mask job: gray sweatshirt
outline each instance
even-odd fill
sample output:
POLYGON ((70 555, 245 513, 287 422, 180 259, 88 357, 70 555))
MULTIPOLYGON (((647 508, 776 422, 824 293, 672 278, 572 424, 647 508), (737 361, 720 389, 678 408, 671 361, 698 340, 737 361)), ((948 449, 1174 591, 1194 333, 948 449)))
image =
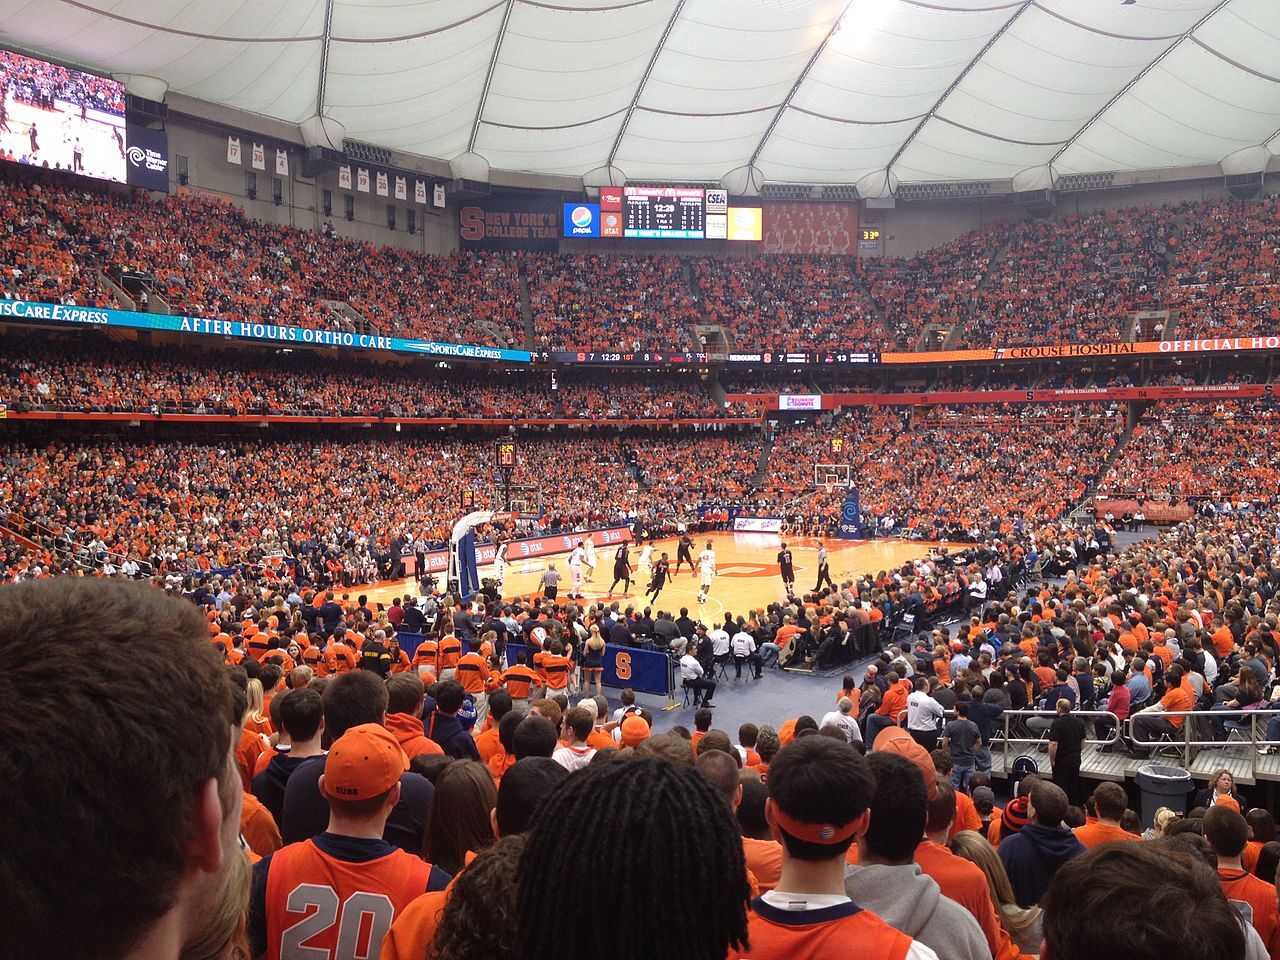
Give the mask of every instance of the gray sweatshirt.
POLYGON ((993 960, 983 930, 968 910, 942 895, 937 883, 930 877, 923 874, 916 863, 900 866, 871 865, 850 867, 846 875, 846 893, 855 903, 877 915, 892 927, 931 948, 944 960, 993 960))

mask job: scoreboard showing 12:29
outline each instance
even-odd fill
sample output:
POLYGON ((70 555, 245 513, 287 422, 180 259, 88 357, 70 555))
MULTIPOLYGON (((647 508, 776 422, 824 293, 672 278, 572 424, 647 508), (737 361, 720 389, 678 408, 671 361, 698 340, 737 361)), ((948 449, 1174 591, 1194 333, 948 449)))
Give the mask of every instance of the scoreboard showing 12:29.
POLYGON ((629 187, 624 188, 624 237, 631 238, 703 239, 705 235, 706 214, 705 205, 705 190, 698 188, 661 187, 629 187))

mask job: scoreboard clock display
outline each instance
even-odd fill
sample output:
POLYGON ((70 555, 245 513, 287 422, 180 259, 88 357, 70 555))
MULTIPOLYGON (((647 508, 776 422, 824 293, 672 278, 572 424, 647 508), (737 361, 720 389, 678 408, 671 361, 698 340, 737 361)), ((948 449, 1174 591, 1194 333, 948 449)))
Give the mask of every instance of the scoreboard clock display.
POLYGON ((623 237, 630 238, 704 239, 706 233, 706 190, 697 188, 661 187, 628 187, 623 190, 623 237))

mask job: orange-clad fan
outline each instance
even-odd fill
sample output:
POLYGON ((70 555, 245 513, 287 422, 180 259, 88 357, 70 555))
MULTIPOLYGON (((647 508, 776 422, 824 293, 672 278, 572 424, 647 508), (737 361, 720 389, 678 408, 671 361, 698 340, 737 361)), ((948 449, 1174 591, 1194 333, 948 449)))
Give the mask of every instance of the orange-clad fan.
POLYGON ((388 698, 387 712, 384 724, 397 740, 409 760, 422 755, 442 755, 444 751, 439 745, 425 736, 422 718, 424 703, 424 685, 418 677, 410 673, 392 675, 386 682, 388 698))
POLYGON ((358 653, 341 638, 339 633, 335 632, 334 637, 324 651, 325 662, 329 674, 342 674, 356 669, 358 662, 358 653))
POLYGON ((536 661, 540 660, 539 665, 546 688, 548 697, 567 692, 574 665, 573 659, 564 655, 564 644, 557 639, 550 642, 549 649, 535 656, 536 661))
POLYGON ((766 817, 783 847, 783 865, 776 889, 753 900, 749 920, 749 949, 741 945, 730 952, 730 957, 758 960, 815 960, 819 958, 875 958, 924 960, 936 957, 935 952, 895 929, 847 897, 844 884, 845 860, 849 846, 867 830, 874 781, 864 758, 848 745, 825 737, 811 736, 793 741, 779 752, 770 765, 766 817))
POLYGON ((1202 822, 1204 837, 1208 840, 1217 856, 1218 876, 1220 885, 1227 898, 1259 935, 1266 947, 1271 960, 1280 959, 1280 913, 1277 908, 1276 884, 1267 882, 1247 872, 1240 861, 1248 836, 1248 826, 1244 817, 1227 806, 1214 804, 1206 813, 1202 822))
POLYGON ((1123 829, 1120 822, 1128 807, 1127 795, 1120 785, 1110 782, 1103 782, 1093 791, 1092 798, 1097 820, 1074 829, 1075 836, 1085 847, 1090 849, 1105 843, 1138 841, 1140 837, 1123 829))
POLYGON ((439 639, 438 652, 438 668, 437 674, 440 680, 452 679, 458 663, 463 653, 463 645, 460 639, 454 635, 447 635, 439 639))
POLYGON ((539 681, 537 672, 528 666, 526 660, 527 654, 522 652, 517 655, 517 663, 506 670, 502 676, 503 682, 516 708, 522 712, 527 709, 534 687, 539 681))
POLYGON ((329 802, 329 829, 312 839, 289 845, 254 865, 247 932, 254 955, 276 960, 295 956, 302 942, 333 955, 374 956, 397 914, 428 889, 441 889, 449 882, 446 873, 380 839, 387 817, 400 798, 400 779, 409 762, 394 736, 378 723, 353 726, 333 743, 326 757, 319 787, 329 802))
POLYGON ((474 695, 484 693, 485 683, 488 676, 488 664, 485 658, 475 651, 470 651, 463 654, 457 661, 454 678, 462 685, 464 692, 474 695))
POLYGON ((438 655, 439 641, 433 636, 426 636, 416 650, 412 662, 413 671, 421 675, 428 673, 434 677, 438 675, 439 671, 438 655))
MULTIPOLYGON (((495 836, 499 838, 518 836, 528 831, 539 811, 555 802, 557 791, 569 774, 563 767, 548 758, 532 757, 519 761, 508 770, 499 787, 495 807, 492 813, 492 825, 495 836)), ((473 868, 475 861, 471 861, 443 892, 424 894, 412 902, 397 916, 382 943, 380 960, 419 960, 426 956, 450 897, 462 877, 473 868)), ((493 904, 484 904, 485 909, 492 909, 493 904)))

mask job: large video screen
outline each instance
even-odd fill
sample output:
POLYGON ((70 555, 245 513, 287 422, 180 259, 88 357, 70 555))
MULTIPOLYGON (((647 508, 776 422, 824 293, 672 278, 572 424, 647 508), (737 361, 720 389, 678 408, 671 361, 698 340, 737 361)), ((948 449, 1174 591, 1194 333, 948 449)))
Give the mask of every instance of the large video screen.
POLYGON ((0 49, 0 158, 123 183, 127 179, 126 152, 125 85, 104 77, 72 69, 0 49))
POLYGON ((763 212, 759 207, 741 208, 730 207, 726 190, 662 186, 628 186, 624 187, 601 187, 598 203, 564 203, 564 238, 691 239, 761 241, 763 212))

